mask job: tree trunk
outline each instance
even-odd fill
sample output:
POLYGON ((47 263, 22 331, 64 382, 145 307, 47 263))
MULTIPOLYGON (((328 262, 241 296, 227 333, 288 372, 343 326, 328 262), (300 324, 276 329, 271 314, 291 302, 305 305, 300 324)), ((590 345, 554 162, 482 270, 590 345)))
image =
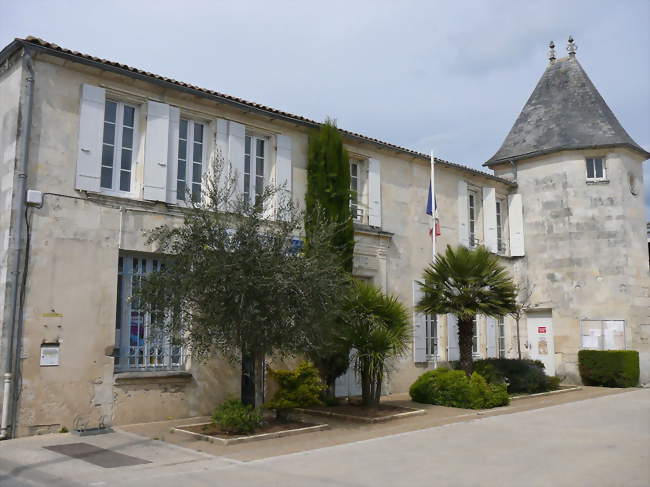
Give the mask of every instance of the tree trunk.
POLYGON ((362 406, 367 407, 371 405, 372 397, 372 378, 369 373, 366 366, 361 366, 361 375, 362 397, 362 406))
POLYGON ((473 332, 473 320, 463 320, 459 319, 458 324, 459 345, 460 353, 460 368, 465 371, 468 376, 472 375, 473 367, 472 342, 473 332))
POLYGON ((241 373, 241 402, 247 405, 255 405, 255 364, 253 355, 242 350, 241 373))
POLYGON ((383 375, 381 372, 377 372, 375 388, 375 393, 373 403, 373 407, 378 407, 380 402, 381 393, 382 389, 383 375))
POLYGON ((254 354, 255 380, 254 378, 254 407, 259 408, 263 406, 264 402, 264 398, 265 360, 265 354, 258 352, 254 354))

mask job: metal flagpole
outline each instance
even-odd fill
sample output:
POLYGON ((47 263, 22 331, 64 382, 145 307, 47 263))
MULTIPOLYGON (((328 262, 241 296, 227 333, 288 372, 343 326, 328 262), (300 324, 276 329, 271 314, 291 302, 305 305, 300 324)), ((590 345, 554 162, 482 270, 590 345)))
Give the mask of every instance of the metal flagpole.
POLYGON ((432 243, 432 261, 435 260, 436 254, 436 210, 435 187, 435 162, 434 153, 431 149, 430 156, 430 173, 431 195, 432 199, 431 203, 432 207, 431 215, 432 243))

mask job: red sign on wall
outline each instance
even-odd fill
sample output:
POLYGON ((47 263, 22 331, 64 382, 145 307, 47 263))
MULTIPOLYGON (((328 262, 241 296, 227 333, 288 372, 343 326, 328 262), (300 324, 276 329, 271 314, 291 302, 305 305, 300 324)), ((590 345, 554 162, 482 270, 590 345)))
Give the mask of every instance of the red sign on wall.
POLYGON ((539 326, 538 329, 538 333, 541 334, 545 334, 546 332, 546 327, 544 326, 539 326))

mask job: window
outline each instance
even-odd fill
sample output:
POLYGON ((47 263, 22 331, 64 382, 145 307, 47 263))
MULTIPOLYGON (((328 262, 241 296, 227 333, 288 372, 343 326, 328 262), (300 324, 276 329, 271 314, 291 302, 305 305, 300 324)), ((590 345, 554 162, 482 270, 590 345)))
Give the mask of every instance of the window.
POLYGON ((586 163, 587 181, 601 181, 606 180, 605 163, 604 158, 586 158, 586 163))
POLYGON ((581 346, 583 349, 606 350, 625 350, 625 321, 619 320, 585 320, 581 322, 581 346))
POLYGON ((479 333, 476 316, 473 320, 472 342, 472 352, 475 356, 479 354, 479 333))
POLYGON ((359 180, 359 161, 350 161, 350 188, 351 194, 350 205, 352 217, 353 219, 358 221, 362 219, 362 210, 359 206, 359 187, 360 189, 359 180))
POLYGON ((152 321, 161 318, 143 311, 141 304, 137 299, 131 299, 134 291, 140 284, 143 276, 150 272, 154 272, 163 269, 163 263, 156 257, 135 255, 121 255, 118 261, 117 303, 116 316, 116 332, 115 339, 116 347, 115 366, 116 370, 165 370, 182 369, 184 365, 184 355, 180 344, 152 327, 152 321))
POLYGON ((497 242, 497 250, 499 253, 503 253, 506 251, 505 244, 503 237, 503 209, 504 205, 503 200, 496 199, 496 220, 497 242))
POLYGON ((469 217, 469 247, 471 248, 477 246, 476 229, 477 203, 477 193, 474 191, 468 191, 469 217))
POLYGON ((130 192, 131 188, 135 125, 135 107, 119 102, 106 100, 105 104, 100 185, 102 189, 118 192, 130 192))
POLYGON ((497 320, 497 352, 499 358, 506 358, 505 330, 505 325, 503 316, 497 320))
POLYGON ((438 353, 438 347, 437 324, 437 316, 435 315, 425 314, 426 336, 426 354, 427 360, 436 360, 438 353))
POLYGON ((254 204, 258 202, 264 190, 265 154, 266 146, 266 142, 265 138, 253 136, 245 136, 245 143, 244 178, 244 194, 247 200, 254 204))
POLYGON ((200 202, 204 154, 204 125, 195 121, 181 118, 179 128, 178 158, 177 173, 177 200, 186 200, 188 196, 195 202, 200 202))

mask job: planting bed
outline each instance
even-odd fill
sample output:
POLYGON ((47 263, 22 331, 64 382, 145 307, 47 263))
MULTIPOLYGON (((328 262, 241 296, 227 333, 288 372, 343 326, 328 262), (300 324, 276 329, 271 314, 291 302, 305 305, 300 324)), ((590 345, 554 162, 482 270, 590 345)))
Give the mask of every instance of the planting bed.
POLYGON ((297 412, 313 415, 327 416, 334 417, 345 420, 372 423, 382 422, 412 416, 424 414, 424 410, 405 407, 387 404, 380 404, 378 408, 367 408, 355 403, 350 403, 333 406, 326 406, 296 409, 297 412))

